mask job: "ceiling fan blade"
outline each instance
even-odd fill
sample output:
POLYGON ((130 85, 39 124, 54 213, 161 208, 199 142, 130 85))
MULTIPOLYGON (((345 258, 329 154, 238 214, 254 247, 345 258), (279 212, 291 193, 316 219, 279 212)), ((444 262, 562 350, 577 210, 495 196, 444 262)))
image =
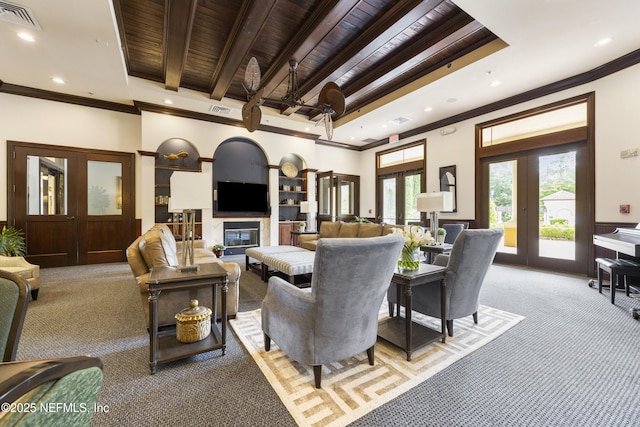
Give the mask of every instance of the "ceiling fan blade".
POLYGON ((245 71, 244 80, 244 85, 245 89, 250 93, 255 93, 258 89, 260 85, 261 77, 261 73, 259 65, 255 57, 251 57, 248 63, 245 71))
POLYGON ((327 137, 327 138, 330 142, 332 140, 333 132, 333 127, 332 118, 330 113, 326 113, 325 115, 324 113, 325 119, 325 129, 327 137))
POLYGON ((324 106, 329 106, 337 116, 344 114, 345 110, 345 97, 342 91, 338 85, 334 82, 327 82, 323 87, 319 95, 318 100, 324 111, 324 106))
POLYGON ((253 132, 259 127, 261 119, 261 114, 260 105, 264 88, 262 88, 254 94, 248 102, 243 105, 242 110, 242 115, 243 123, 245 127, 249 132, 253 132))

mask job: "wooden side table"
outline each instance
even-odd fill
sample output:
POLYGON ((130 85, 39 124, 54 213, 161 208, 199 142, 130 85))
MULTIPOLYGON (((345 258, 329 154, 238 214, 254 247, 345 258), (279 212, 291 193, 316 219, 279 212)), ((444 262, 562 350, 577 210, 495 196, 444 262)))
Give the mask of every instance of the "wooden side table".
MULTIPOLYGON (((156 267, 152 268, 147 282, 149 295, 148 299, 149 307, 150 358, 149 363, 151 374, 155 373, 158 364, 165 363, 212 350, 221 349, 224 356, 226 349, 227 316, 228 272, 218 263, 200 263, 198 271, 181 273, 174 267, 156 267), (182 343, 177 340, 175 326, 159 331, 158 324, 158 301, 163 291, 178 289, 186 289, 206 286, 212 286, 212 305, 211 334, 204 339, 193 343, 182 343), (217 299, 216 286, 221 286, 221 331, 217 325, 216 321, 217 299)), ((185 301, 186 308, 190 301, 185 301)))
POLYGON ((411 360, 413 350, 439 339, 445 344, 446 338, 446 286, 444 278, 448 268, 429 264, 421 263, 418 270, 407 272, 395 272, 391 282, 397 286, 397 311, 396 315, 379 323, 378 332, 379 337, 405 350, 407 357, 407 362, 411 360), (441 303, 441 332, 412 321, 412 288, 419 286, 437 286, 440 285, 441 303), (404 290, 405 302, 405 319, 400 317, 401 290, 404 290))
POLYGON ((435 245, 424 245, 419 248, 424 254, 428 263, 432 265, 434 258, 435 260, 435 255, 439 254, 443 254, 447 255, 450 254, 453 246, 453 244, 444 243, 440 243, 435 245))

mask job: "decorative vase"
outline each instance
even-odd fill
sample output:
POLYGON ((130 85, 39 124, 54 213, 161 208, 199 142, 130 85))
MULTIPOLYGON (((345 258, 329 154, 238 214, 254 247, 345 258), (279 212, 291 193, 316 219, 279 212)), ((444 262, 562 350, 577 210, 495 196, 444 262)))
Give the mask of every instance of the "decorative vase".
POLYGON ((419 262, 418 257, 416 253, 416 248, 414 247, 403 246, 402 252, 401 254, 401 258, 398 262, 398 267, 403 271, 413 271, 419 269, 419 262))

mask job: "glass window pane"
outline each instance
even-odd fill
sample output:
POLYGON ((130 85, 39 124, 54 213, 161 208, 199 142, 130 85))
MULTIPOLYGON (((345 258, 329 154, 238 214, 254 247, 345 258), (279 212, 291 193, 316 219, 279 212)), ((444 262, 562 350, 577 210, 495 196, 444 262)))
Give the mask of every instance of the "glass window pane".
POLYGON ((122 215, 122 164, 113 162, 87 161, 87 207, 88 215, 122 215))
POLYGON ((66 215, 67 211, 67 159, 63 158, 45 157, 27 155, 27 209, 28 215, 66 215))
POLYGON ((575 202, 576 172, 576 152, 563 153, 539 157, 539 195, 540 199, 539 208, 539 256, 560 259, 575 260, 575 227, 576 207, 575 202))
POLYGON ((490 228, 504 228, 504 234, 503 241, 497 251, 506 253, 517 254, 517 219, 516 200, 517 176, 516 172, 517 164, 515 160, 510 161, 489 164, 489 210, 490 228))
POLYGON ((513 141, 538 135, 542 135, 563 130, 586 126, 587 122, 587 102, 555 110, 493 126, 482 129, 482 146, 485 147, 513 141))
POLYGON ((322 177, 319 179, 318 198, 318 202, 319 206, 318 213, 322 215, 330 215, 330 200, 331 192, 330 181, 330 177, 322 177))

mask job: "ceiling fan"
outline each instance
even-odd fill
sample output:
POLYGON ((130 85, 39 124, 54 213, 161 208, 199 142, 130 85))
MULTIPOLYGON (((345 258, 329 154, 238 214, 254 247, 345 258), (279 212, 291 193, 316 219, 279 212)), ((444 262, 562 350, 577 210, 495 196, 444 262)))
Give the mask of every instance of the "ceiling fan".
MULTIPOLYGON (((246 68, 243 84, 246 91, 248 101, 243 105, 242 112, 243 123, 248 131, 253 132, 258 128, 261 118, 260 106, 265 101, 279 102, 291 108, 306 105, 299 96, 298 89, 297 69, 298 63, 293 58, 289 62, 288 88, 286 93, 279 101, 262 97, 264 88, 260 88, 261 73, 259 65, 255 57, 251 57, 246 68)), ((333 134, 333 116, 340 117, 345 111, 345 97, 339 86, 334 82, 328 82, 322 88, 318 98, 319 106, 310 108, 320 110, 322 116, 316 123, 316 127, 324 122, 327 139, 331 141, 333 134)))

